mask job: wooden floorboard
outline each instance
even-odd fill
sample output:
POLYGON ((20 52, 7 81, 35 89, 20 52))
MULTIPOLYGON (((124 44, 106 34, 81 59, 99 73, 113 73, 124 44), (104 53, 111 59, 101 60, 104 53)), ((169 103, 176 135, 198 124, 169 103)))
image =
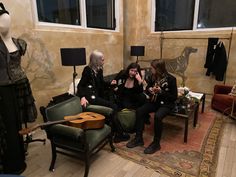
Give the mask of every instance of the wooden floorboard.
MULTIPOLYGON (((51 156, 50 143, 47 139, 46 146, 39 142, 29 144, 29 153, 26 158, 27 168, 22 175, 26 177, 83 177, 84 173, 84 164, 80 160, 62 155, 58 155, 55 167, 56 167, 55 172, 49 172, 48 169, 50 164, 51 156)), ((157 172, 151 169, 146 168, 143 166, 123 158, 113 153, 103 150, 102 150, 92 158, 92 162, 90 168, 89 177, 162 177, 166 175, 161 175, 157 172)), ((225 120, 225 124, 221 141, 219 148, 218 165, 216 169, 216 177, 236 177, 236 121, 225 117, 221 117, 225 120)), ((46 136, 44 132, 40 130, 36 130, 33 135, 34 138, 45 138, 46 136)))

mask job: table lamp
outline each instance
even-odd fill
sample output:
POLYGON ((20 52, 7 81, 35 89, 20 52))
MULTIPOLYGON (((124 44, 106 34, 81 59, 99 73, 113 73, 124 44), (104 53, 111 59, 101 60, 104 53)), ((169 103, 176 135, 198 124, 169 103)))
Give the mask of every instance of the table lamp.
POLYGON ((145 46, 131 46, 131 56, 137 56, 136 64, 137 62, 138 64, 138 56, 144 56, 145 50, 145 46))

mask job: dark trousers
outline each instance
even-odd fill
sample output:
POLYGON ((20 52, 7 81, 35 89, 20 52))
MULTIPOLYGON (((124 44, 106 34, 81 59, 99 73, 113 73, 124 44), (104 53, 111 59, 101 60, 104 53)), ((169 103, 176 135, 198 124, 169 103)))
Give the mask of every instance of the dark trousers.
POLYGON ((95 97, 97 98, 88 100, 90 104, 99 105, 111 108, 113 109, 113 113, 108 118, 109 123, 107 123, 111 126, 113 134, 115 133, 115 132, 119 134, 123 133, 123 130, 121 126, 119 120, 118 122, 117 116, 118 106, 114 103, 113 102, 100 97, 95 97))
POLYGON ((161 136, 162 134, 163 124, 162 122, 164 117, 165 117, 169 114, 172 109, 173 108, 169 106, 165 106, 155 103, 151 103, 149 102, 140 107, 136 110, 136 137, 142 137, 143 132, 145 123, 145 119, 149 113, 154 112, 155 112, 154 121, 154 141, 158 143, 160 143, 161 136))
POLYGON ((117 102, 119 106, 119 110, 126 108, 131 109, 135 109, 135 110, 139 107, 143 105, 145 102, 146 104, 146 96, 142 93, 134 95, 131 96, 125 95, 123 95, 120 99, 119 97, 117 102))

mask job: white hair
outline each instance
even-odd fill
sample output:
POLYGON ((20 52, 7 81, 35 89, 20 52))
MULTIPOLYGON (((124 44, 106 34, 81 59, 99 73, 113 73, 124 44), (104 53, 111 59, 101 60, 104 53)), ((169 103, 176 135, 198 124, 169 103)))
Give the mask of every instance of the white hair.
POLYGON ((103 53, 97 50, 94 50, 90 55, 90 60, 89 65, 92 69, 96 71, 102 68, 101 61, 103 57, 103 53))

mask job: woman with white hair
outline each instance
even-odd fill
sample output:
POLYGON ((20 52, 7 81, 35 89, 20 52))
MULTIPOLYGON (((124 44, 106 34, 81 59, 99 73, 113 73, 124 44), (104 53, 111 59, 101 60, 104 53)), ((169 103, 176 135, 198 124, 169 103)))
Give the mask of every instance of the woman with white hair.
POLYGON ((110 87, 116 84, 116 80, 112 80, 111 83, 107 82, 104 81, 103 73, 104 57, 103 53, 97 50, 96 50, 91 53, 90 57, 90 61, 88 65, 83 70, 81 79, 77 87, 77 95, 80 97, 82 106, 85 107, 89 104, 105 106, 113 109, 113 114, 109 118, 111 122, 113 133, 115 134, 114 141, 116 142, 125 141, 129 139, 129 135, 124 133, 117 119, 116 118, 116 114, 118 109, 117 105, 113 103, 113 102, 106 99, 105 98, 105 93, 104 91, 110 87))

